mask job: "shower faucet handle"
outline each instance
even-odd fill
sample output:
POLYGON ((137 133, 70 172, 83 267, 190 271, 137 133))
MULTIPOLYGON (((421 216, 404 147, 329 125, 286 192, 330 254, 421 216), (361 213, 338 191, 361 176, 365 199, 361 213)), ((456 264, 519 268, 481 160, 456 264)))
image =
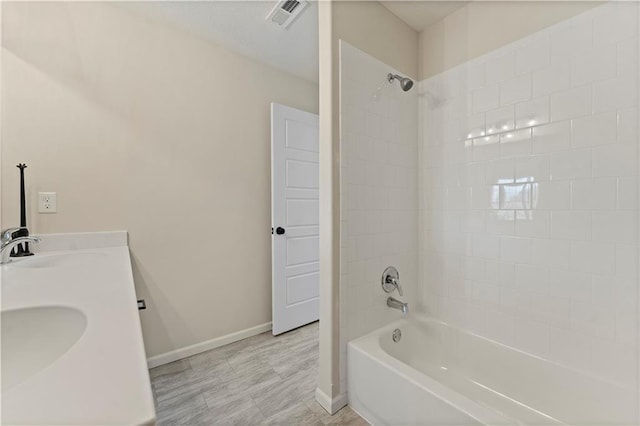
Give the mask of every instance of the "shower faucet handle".
POLYGON ((382 277, 382 287, 385 292, 390 293, 397 289, 400 296, 403 296, 403 292, 399 280, 399 273, 395 267, 389 265, 384 271, 382 277))

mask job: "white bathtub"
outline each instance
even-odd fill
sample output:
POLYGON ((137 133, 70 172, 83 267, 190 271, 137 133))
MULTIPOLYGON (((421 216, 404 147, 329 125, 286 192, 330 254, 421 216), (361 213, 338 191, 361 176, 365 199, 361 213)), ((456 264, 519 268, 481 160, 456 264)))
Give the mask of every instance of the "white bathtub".
POLYGON ((552 424, 591 425, 638 425, 637 393, 495 342, 458 328, 426 317, 413 317, 408 320, 401 320, 348 343, 348 392, 349 404, 373 425, 432 425, 509 424, 545 425, 552 424), (402 330, 402 338, 397 344, 391 336, 395 328, 402 330))

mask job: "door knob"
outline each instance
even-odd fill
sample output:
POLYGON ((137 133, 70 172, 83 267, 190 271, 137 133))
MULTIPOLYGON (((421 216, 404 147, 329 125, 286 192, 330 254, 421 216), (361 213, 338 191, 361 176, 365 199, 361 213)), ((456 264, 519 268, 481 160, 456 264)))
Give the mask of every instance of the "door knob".
POLYGON ((276 229, 276 233, 277 235, 281 235, 285 234, 285 229, 281 227, 277 227, 276 229))

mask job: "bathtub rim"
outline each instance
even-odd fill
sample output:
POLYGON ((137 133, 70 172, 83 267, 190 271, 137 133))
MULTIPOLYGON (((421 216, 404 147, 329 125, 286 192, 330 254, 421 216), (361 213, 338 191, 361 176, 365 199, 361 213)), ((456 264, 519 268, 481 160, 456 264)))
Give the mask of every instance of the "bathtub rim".
POLYGON ((402 324, 417 322, 430 322, 439 324, 460 332, 494 344, 504 349, 514 351, 520 354, 534 358, 537 360, 548 363, 558 368, 564 369, 576 373, 619 389, 635 393, 640 397, 640 389, 627 386, 610 380, 604 377, 598 376, 589 371, 584 370, 570 366, 534 353, 531 353, 517 347, 506 344, 495 340, 491 338, 477 333, 473 331, 448 322, 441 319, 430 316, 426 313, 418 312, 406 318, 400 318, 353 340, 349 341, 349 343, 362 339, 376 335, 385 329, 402 324))
MULTIPOLYGON (((566 370, 618 389, 634 393, 637 399, 640 394, 637 389, 610 381, 586 371, 571 367, 543 357, 497 341, 466 329, 420 312, 412 314, 410 318, 400 318, 355 339, 349 341, 347 345, 347 358, 350 349, 356 350, 368 358, 383 365, 393 371, 404 379, 428 392, 435 397, 457 409, 476 420, 486 425, 522 423, 519 419, 510 417, 492 406, 488 406, 468 397, 464 394, 448 387, 430 376, 388 353, 383 347, 379 340, 381 336, 405 325, 413 323, 419 327, 421 323, 435 323, 449 328, 456 332, 460 332, 496 345, 503 350, 510 350, 549 364, 554 367, 566 370)), ((544 417, 548 418, 552 424, 564 425, 563 421, 529 407, 544 417)))
MULTIPOLYGON (((514 419, 499 414, 494 408, 485 406, 446 386, 422 372, 395 358, 382 349, 377 339, 381 330, 401 324, 407 320, 401 319, 365 335, 348 343, 347 357, 349 357, 349 349, 354 350, 371 360, 380 364, 384 367, 390 369, 404 379, 426 391, 432 396, 449 405, 484 425, 500 425, 513 424, 514 419), (374 356, 372 352, 380 355, 380 357, 374 356)), ((347 397, 350 398, 350 392, 347 397)))

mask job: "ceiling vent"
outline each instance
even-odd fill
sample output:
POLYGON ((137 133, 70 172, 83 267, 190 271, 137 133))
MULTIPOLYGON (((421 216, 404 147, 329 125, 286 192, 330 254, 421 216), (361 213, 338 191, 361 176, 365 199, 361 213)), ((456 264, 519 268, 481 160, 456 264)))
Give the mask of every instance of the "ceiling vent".
POLYGON ((288 28, 301 12, 306 8, 308 4, 306 1, 290 0, 283 0, 278 2, 269 14, 266 19, 284 28, 288 28))

